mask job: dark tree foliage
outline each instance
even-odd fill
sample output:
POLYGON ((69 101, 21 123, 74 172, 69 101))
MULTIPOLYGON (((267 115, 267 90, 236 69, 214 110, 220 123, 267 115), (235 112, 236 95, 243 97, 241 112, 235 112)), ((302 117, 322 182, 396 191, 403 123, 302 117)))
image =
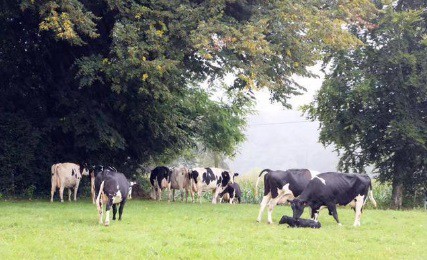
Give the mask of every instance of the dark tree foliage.
POLYGON ((363 172, 366 166, 373 165, 379 174, 379 179, 383 182, 391 182, 393 186, 393 207, 401 207, 403 191, 407 194, 413 196, 415 191, 427 188, 427 43, 427 17, 425 1, 397 1, 395 5, 385 6, 378 4, 381 13, 368 30, 361 31, 353 28, 358 37, 366 44, 362 47, 349 51, 341 51, 332 56, 331 69, 314 103, 306 108, 310 118, 319 120, 321 124, 320 140, 324 145, 334 144, 341 157, 339 168, 343 170, 355 169, 363 172))
POLYGON ((273 1, 225 0, 214 1, 76 0, 23 0, 19 1, 1 1, 0 6, 0 99, 1 143, 0 164, 3 168, 0 174, 0 193, 16 193, 33 184, 39 192, 46 192, 50 182, 50 165, 59 162, 83 162, 113 165, 128 174, 138 165, 146 163, 167 163, 191 148, 202 146, 218 155, 233 155, 239 143, 244 140, 243 130, 246 115, 250 110, 253 99, 252 90, 267 87, 271 92, 271 98, 288 107, 287 98, 304 90, 290 78, 294 74, 310 76, 307 68, 329 50, 340 50, 360 44, 359 40, 342 29, 342 24, 360 23, 366 15, 373 12, 368 0, 336 2, 314 0, 298 1, 273 1), (229 76, 236 78, 234 83, 223 87, 222 83, 229 76), (215 93, 218 88, 225 97, 221 99, 215 93))

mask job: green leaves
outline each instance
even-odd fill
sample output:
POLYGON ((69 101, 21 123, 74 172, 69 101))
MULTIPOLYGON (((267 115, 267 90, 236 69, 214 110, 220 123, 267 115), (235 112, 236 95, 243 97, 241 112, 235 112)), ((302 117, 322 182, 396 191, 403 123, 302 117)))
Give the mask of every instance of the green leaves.
POLYGON ((365 42, 365 46, 352 51, 342 51, 333 55, 332 68, 314 102, 305 108, 310 120, 318 119, 321 123, 320 141, 325 144, 334 144, 341 155, 340 169, 345 170, 356 169, 363 172, 366 166, 373 165, 383 181, 391 181, 404 184, 409 192, 419 186, 424 186, 427 182, 425 173, 427 165, 421 159, 427 156, 426 142, 427 138, 427 67, 425 63, 427 51, 426 46, 422 44, 426 31, 425 6, 421 5, 415 10, 396 10, 391 6, 384 9, 377 21, 378 26, 358 36, 365 42))

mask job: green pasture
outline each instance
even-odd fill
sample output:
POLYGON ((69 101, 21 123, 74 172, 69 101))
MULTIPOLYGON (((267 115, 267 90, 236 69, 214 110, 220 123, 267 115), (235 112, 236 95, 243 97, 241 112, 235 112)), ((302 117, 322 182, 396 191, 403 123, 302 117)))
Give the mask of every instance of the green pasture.
POLYGON ((338 214, 344 226, 338 226, 325 209, 319 217, 323 227, 319 230, 309 229, 291 229, 277 223, 283 214, 291 215, 291 209, 287 206, 278 206, 274 213, 273 219, 277 224, 267 225, 265 212, 262 223, 255 222, 258 211, 258 205, 254 204, 231 205, 227 204, 213 205, 209 203, 197 204, 176 202, 174 203, 134 200, 129 201, 125 208, 122 222, 112 221, 109 227, 98 225, 96 207, 85 199, 77 202, 53 203, 42 201, 0 202, 0 259, 43 259, 47 258, 64 259, 111 259, 115 258, 134 259, 192 259, 196 258, 211 259, 272 259, 315 258, 319 259, 334 258, 385 259, 427 259, 427 213, 422 210, 404 211, 379 210, 367 209, 362 216, 362 227, 353 228, 354 212, 347 208, 338 208, 338 214))

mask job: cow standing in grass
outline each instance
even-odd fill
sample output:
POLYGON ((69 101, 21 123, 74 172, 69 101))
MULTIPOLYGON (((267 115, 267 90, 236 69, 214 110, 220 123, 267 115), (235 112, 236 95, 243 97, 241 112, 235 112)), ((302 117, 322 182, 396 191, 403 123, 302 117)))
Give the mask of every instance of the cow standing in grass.
POLYGON ((219 193, 223 191, 226 187, 232 180, 229 171, 224 169, 216 168, 193 168, 190 173, 191 182, 191 186, 194 191, 198 193, 199 201, 201 204, 201 197, 203 192, 212 191, 213 193, 212 203, 216 204, 219 193))
POLYGON ((150 178, 150 183, 152 187, 153 193, 154 191, 155 196, 154 196, 156 200, 161 200, 162 194, 162 190, 166 189, 170 187, 170 183, 172 171, 169 168, 165 166, 158 166, 151 171, 150 178))
POLYGON ((171 196, 173 201, 175 201, 175 190, 180 190, 181 194, 181 201, 183 201, 184 191, 185 189, 185 193, 186 203, 188 199, 188 194, 190 193, 193 203, 194 201, 194 193, 191 188, 190 177, 190 172, 188 168, 184 166, 178 166, 180 167, 173 168, 172 171, 168 188, 169 190, 169 201, 171 200, 171 196))
POLYGON ((268 222, 269 224, 273 223, 272 218, 272 213, 275 207, 279 201, 285 201, 290 200, 300 195, 307 185, 312 178, 316 176, 318 172, 305 169, 291 169, 284 171, 279 171, 281 170, 274 171, 266 169, 260 173, 255 186, 255 190, 257 191, 258 184, 263 173, 265 172, 264 181, 264 196, 260 205, 259 214, 257 220, 259 223, 261 220, 262 214, 264 210, 267 205, 269 206, 268 211, 268 222))
POLYGON ((99 223, 103 225, 103 205, 106 205, 105 212, 106 210, 105 227, 109 225, 109 217, 111 206, 113 209, 113 220, 117 219, 116 218, 117 208, 117 204, 119 204, 119 220, 121 220, 124 207, 126 203, 130 186, 129 182, 123 174, 108 168, 109 169, 105 169, 101 166, 95 168, 96 177, 95 178, 96 205, 98 210, 99 216, 99 223))
POLYGON ((78 189, 82 176, 89 176, 89 171, 86 165, 82 165, 71 163, 59 163, 51 166, 51 202, 53 202, 53 197, 55 192, 58 187, 59 189, 60 199, 63 203, 63 193, 65 188, 68 188, 68 198, 71 202, 71 189, 75 190, 74 191, 74 201, 78 200, 77 199, 77 193, 78 189))
POLYGON ((338 173, 332 172, 327 172, 318 175, 310 181, 305 189, 298 198, 292 201, 291 204, 294 218, 298 220, 304 211, 304 207, 309 206, 312 211, 312 218, 317 222, 319 212, 322 208, 327 207, 330 215, 332 215, 338 224, 341 225, 339 221, 337 212, 336 205, 346 205, 350 204, 355 210, 355 217, 354 226, 360 226, 360 221, 362 212, 362 208, 368 197, 376 208, 376 203, 372 193, 371 179, 368 175, 338 173))

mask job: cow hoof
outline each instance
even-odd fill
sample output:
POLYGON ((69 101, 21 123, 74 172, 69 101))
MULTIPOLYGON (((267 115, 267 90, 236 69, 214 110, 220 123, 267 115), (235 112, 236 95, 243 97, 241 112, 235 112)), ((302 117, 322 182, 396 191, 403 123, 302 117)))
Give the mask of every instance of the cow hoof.
POLYGON ((109 226, 109 222, 105 222, 104 226, 105 224, 105 226, 109 226))
POLYGON ((270 225, 274 223, 269 221, 268 220, 268 224, 270 224, 270 225))
POLYGON ((338 223, 338 226, 342 226, 342 224, 340 223, 338 223))
POLYGON ((258 224, 259 223, 261 222, 261 219, 258 219, 256 220, 258 224))

